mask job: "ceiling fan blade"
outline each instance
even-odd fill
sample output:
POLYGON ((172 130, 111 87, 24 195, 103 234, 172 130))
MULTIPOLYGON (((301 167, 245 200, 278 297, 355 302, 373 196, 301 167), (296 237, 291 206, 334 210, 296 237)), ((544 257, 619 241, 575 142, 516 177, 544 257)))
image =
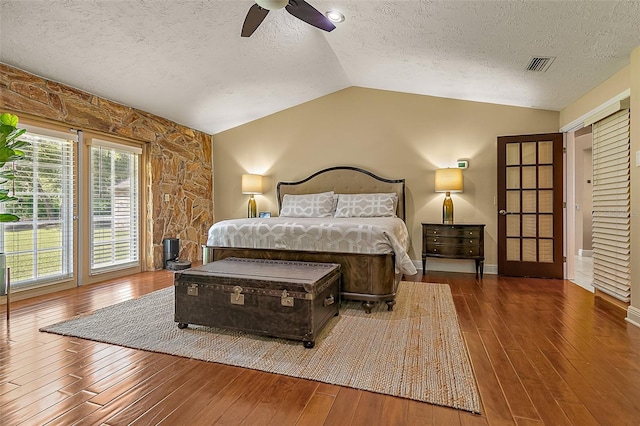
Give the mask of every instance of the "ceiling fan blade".
POLYGON ((242 29, 241 36, 243 37, 247 37, 251 36, 258 27, 263 21, 269 12, 269 10, 262 8, 255 3, 249 10, 245 19, 242 29))
POLYGON ((312 6, 303 0, 290 0, 288 4, 285 8, 290 14, 311 25, 329 32, 336 28, 335 26, 327 17, 312 6))

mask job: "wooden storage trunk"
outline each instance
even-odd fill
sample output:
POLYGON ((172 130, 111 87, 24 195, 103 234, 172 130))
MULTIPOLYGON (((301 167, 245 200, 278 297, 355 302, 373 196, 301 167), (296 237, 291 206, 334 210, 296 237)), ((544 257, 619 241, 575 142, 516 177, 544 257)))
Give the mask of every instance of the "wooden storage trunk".
POLYGON ((338 315, 340 287, 340 264, 287 261, 228 258, 175 273, 175 320, 181 329, 193 324, 236 330, 302 341, 305 347, 312 348, 315 344, 315 338, 331 317, 338 315))

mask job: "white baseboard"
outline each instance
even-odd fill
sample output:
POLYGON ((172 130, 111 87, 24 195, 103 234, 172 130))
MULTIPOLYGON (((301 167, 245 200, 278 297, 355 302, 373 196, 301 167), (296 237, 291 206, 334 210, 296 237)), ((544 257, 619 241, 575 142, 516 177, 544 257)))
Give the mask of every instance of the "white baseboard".
POLYGON ((627 310, 627 314, 626 321, 635 326, 640 328, 640 309, 633 306, 629 306, 627 310))
POLYGON ((572 280, 568 280, 572 283, 578 286, 583 288, 592 293, 595 293, 595 288, 593 285, 586 283, 572 280))
MULTIPOLYGON (((426 271, 450 272, 467 273, 476 273, 475 265, 475 261, 471 260, 449 259, 443 259, 427 258, 426 271)), ((483 270, 484 274, 497 274, 497 265, 489 265, 485 263, 483 270)), ((414 265, 420 273, 422 270, 422 260, 413 260, 414 265)))
POLYGON ((581 257, 592 257, 593 255, 593 251, 591 250, 579 249, 578 251, 578 255, 581 257))

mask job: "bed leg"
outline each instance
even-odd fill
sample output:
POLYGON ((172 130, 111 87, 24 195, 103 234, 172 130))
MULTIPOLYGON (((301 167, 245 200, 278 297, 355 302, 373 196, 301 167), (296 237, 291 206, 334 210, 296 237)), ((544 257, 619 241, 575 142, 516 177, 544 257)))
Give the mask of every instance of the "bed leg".
POLYGON ((396 301, 394 300, 390 300, 385 302, 386 303, 388 307, 388 311, 393 311, 393 308, 396 303, 396 301))
POLYGON ((364 309, 367 314, 370 314, 374 305, 372 302, 368 301, 364 301, 363 300, 362 305, 364 309))

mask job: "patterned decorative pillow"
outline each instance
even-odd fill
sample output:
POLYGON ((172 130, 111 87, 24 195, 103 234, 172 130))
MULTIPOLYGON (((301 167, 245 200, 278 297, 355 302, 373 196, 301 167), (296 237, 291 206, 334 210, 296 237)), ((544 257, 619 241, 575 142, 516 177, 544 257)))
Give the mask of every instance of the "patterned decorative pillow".
POLYGON ((339 194, 338 200, 338 204, 336 208, 335 217, 396 217, 396 211, 398 198, 396 193, 373 193, 369 194, 339 194))
POLYGON ((331 191, 323 193, 298 195, 285 194, 283 198, 282 207, 280 213, 280 217, 329 217, 333 216, 334 202, 334 193, 331 191))

